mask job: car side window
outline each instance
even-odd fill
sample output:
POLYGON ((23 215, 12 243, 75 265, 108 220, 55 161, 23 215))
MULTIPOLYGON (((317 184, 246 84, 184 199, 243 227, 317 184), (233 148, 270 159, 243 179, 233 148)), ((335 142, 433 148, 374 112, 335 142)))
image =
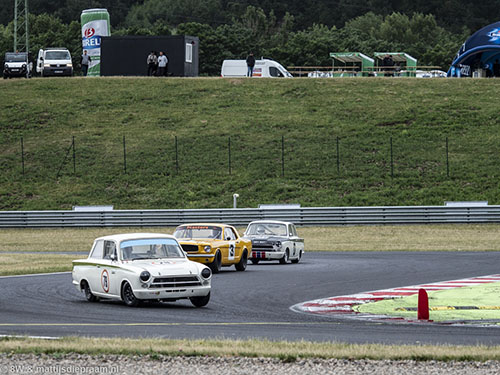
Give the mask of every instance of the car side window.
POLYGON ((104 242, 103 240, 99 240, 95 242, 95 243, 91 253, 90 258, 94 258, 101 259, 103 258, 103 254, 104 242))
POLYGON ((224 240, 228 240, 231 241, 236 240, 236 236, 232 228, 225 228, 224 233, 224 240))
POLYGON ((277 69, 279 68, 273 67, 269 67, 269 73, 271 77, 283 77, 283 74, 277 69))
POLYGON ((104 245, 103 259, 111 259, 111 255, 116 253, 116 246, 114 242, 112 241, 106 241, 105 240, 104 245))
POLYGON ((297 236, 297 233, 294 225, 289 225, 289 232, 291 236, 297 236))

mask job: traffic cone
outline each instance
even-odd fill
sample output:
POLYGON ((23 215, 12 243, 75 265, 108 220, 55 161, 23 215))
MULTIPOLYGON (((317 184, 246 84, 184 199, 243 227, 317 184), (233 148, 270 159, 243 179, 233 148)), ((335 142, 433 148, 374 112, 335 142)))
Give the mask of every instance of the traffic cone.
POLYGON ((419 289, 418 300, 418 310, 417 314, 418 320, 429 320, 429 308, 428 297, 427 293, 425 289, 419 289))

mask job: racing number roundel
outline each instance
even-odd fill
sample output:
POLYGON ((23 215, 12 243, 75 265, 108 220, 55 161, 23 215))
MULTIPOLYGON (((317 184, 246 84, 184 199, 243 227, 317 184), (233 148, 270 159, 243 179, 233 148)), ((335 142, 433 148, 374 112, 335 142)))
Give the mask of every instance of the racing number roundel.
POLYGON ((101 285, 104 291, 104 292, 108 293, 109 291, 109 274, 107 270, 106 269, 102 271, 101 276, 101 285))

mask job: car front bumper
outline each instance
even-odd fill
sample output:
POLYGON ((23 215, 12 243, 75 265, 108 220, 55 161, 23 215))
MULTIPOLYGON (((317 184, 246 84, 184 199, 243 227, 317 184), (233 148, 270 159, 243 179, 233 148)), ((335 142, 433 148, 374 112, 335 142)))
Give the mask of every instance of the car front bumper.
POLYGON ((253 250, 250 255, 249 259, 264 260, 278 260, 283 258, 285 254, 285 251, 267 251, 253 250))
POLYGON ((205 253, 187 253, 189 260, 204 264, 209 264, 213 262, 214 260, 215 254, 205 253))
POLYGON ((136 298, 144 300, 159 299, 181 299, 193 297, 202 297, 208 295, 210 292, 211 288, 210 284, 206 286, 199 286, 191 288, 190 287, 174 288, 150 289, 144 288, 134 289, 133 292, 136 298))

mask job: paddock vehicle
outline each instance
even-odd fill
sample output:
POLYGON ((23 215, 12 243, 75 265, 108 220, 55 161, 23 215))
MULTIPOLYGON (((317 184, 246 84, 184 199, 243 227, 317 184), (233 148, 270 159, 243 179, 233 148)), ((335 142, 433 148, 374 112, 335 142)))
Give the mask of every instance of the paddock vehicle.
POLYGON ((32 72, 32 64, 29 60, 29 55, 25 52, 7 52, 5 55, 3 74, 4 79, 15 77, 22 77, 31 78, 32 72))
POLYGON ((73 76, 73 66, 72 62, 71 55, 68 49, 64 48, 48 48, 46 49, 40 49, 38 54, 36 70, 42 77, 53 76, 73 76))
POLYGON ((228 267, 234 265, 237 271, 245 271, 248 257, 251 251, 251 241, 240 237, 237 231, 234 227, 224 224, 202 224, 187 224, 179 226, 175 230, 174 235, 178 240, 189 259, 208 265, 213 273, 218 273, 222 267, 228 267))
POLYGON ((201 264, 189 260, 176 239, 170 235, 151 233, 133 233, 131 234, 120 234, 102 237, 96 239, 87 259, 73 261, 73 283, 78 290, 84 292, 86 299, 91 302, 97 301, 101 298, 106 298, 123 301, 127 306, 137 306, 141 301, 150 300, 164 302, 169 302, 181 299, 189 299, 194 306, 199 307, 205 306, 209 302, 211 287, 211 272, 209 268, 201 264))
POLYGON ((254 221, 249 223, 243 237, 252 240, 252 251, 249 259, 253 264, 257 264, 261 261, 279 260, 279 263, 286 264, 289 260, 293 263, 298 263, 304 252, 304 240, 297 235, 297 232, 294 224, 290 222, 274 221, 254 221))
MULTIPOLYGON (((277 78, 279 77, 292 78, 292 75, 280 64, 274 60, 266 59, 259 60, 256 60, 253 72, 253 77, 266 77, 271 78, 273 77, 277 78)), ((221 77, 246 77, 248 68, 247 67, 246 60, 224 60, 222 65, 221 72, 221 77)))

